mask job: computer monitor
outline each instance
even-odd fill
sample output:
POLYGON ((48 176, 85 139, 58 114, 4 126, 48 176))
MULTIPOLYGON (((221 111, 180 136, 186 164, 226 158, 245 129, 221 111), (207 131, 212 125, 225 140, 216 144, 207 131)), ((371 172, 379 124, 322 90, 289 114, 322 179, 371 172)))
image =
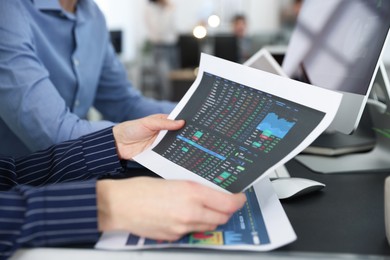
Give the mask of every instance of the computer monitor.
POLYGON ((240 57, 239 52, 239 45, 237 37, 233 35, 216 35, 214 39, 214 56, 235 62, 239 62, 240 57))
POLYGON ((110 39, 115 51, 117 54, 121 54, 123 50, 122 45, 123 38, 123 34, 121 30, 110 30, 110 39))
POLYGON ((269 51, 267 48, 263 48, 258 51, 245 62, 242 64, 244 65, 261 70, 277 75, 285 77, 288 77, 281 67, 279 63, 275 58, 269 51))
POLYGON ((195 68, 199 66, 200 57, 201 51, 200 40, 191 35, 187 34, 189 35, 180 35, 178 39, 178 47, 179 55, 180 67, 183 68, 195 68))
POLYGON ((314 85, 343 93, 343 100, 338 112, 328 131, 349 134, 355 130, 361 117, 377 72, 384 47, 389 36, 390 18, 390 0, 305 0, 301 9, 283 61, 283 70, 291 77, 306 81, 314 85))

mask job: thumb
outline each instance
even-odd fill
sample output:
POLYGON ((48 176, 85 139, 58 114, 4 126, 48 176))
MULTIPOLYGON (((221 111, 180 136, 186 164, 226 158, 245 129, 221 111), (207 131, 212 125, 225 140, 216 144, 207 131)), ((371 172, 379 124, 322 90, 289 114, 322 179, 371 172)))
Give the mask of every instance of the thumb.
POLYGON ((153 131, 164 130, 177 130, 181 128, 185 125, 185 121, 183 120, 175 120, 167 119, 165 115, 153 115, 155 116, 147 117, 145 119, 144 126, 153 131))

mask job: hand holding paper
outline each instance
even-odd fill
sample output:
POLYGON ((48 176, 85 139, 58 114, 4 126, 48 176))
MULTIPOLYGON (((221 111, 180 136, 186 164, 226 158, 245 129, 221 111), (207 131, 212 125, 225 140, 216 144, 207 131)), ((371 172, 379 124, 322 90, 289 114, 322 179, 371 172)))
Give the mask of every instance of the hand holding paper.
POLYGON ((120 181, 114 180, 107 180, 99 181, 97 185, 99 222, 99 230, 106 231, 131 230, 133 234, 154 239, 173 241, 178 239, 188 233, 193 232, 200 232, 213 230, 219 225, 225 224, 233 213, 240 209, 244 204, 246 199, 244 194, 227 194, 204 186, 194 182, 186 181, 163 180, 156 178, 139 177, 120 181))

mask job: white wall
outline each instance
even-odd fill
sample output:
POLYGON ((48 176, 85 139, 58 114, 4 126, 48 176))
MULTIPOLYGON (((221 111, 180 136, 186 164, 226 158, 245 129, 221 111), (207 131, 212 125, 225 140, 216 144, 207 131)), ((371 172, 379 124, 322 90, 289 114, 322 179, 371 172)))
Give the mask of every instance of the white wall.
POLYGON ((136 56, 136 48, 137 44, 136 39, 136 25, 134 25, 138 22, 134 14, 136 13, 134 10, 134 2, 138 2, 131 0, 94 0, 99 6, 102 10, 106 17, 107 23, 109 29, 118 29, 122 30, 124 34, 123 57, 124 60, 133 60, 136 56))
POLYGON ((253 35, 260 32, 270 32, 279 30, 280 26, 280 18, 281 2, 273 0, 263 0, 261 1, 249 1, 247 10, 249 19, 250 31, 253 35))

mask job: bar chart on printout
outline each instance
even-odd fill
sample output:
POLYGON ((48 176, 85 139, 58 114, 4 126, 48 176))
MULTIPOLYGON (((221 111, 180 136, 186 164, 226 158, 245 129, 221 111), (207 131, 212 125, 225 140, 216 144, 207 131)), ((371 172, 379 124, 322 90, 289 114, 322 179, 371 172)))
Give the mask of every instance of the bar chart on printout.
POLYGON ((204 73, 200 85, 193 94, 193 97, 176 118, 186 120, 186 125, 178 131, 169 132, 153 150, 169 160, 231 192, 238 192, 243 190, 247 184, 256 179, 272 165, 288 153, 307 136, 325 115, 321 112, 272 95, 253 88, 236 83, 209 73, 204 73))

